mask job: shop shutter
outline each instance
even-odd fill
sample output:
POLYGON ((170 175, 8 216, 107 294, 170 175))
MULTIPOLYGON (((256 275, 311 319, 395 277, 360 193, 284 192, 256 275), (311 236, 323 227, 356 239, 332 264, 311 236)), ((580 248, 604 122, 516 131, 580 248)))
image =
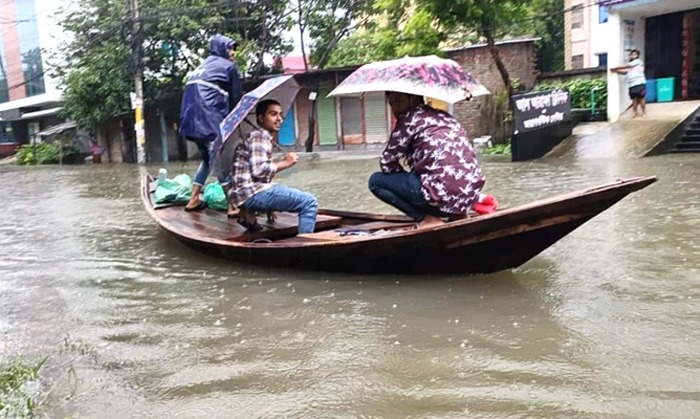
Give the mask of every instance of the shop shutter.
POLYGON ((285 146, 295 146, 295 123, 294 106, 292 105, 287 113, 284 117, 283 123, 279 132, 279 141, 280 145, 285 146))
POLYGON ((382 143, 388 141, 388 136, 387 117, 385 97, 383 93, 369 93, 364 95, 365 138, 367 143, 382 143))
POLYGON ((363 127, 361 101, 359 97, 342 97, 340 100, 340 115, 343 140, 346 145, 351 144, 362 144, 363 140, 363 127))
POLYGON ((328 86, 323 86, 319 88, 317 108, 318 130, 320 142, 321 145, 336 145, 338 141, 337 134, 335 98, 333 97, 326 97, 332 89, 328 86))

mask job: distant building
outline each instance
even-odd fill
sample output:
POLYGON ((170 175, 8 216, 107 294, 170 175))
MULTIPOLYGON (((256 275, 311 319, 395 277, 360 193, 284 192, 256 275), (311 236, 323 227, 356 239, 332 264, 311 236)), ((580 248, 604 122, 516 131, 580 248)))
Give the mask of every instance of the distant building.
MULTIPOLYGON (((306 72, 306 68, 303 56, 286 56, 281 58, 283 74, 294 74, 306 72)), ((313 69, 313 67, 309 65, 309 69, 313 69)))
MULTIPOLYGON (((650 89, 661 79, 665 90, 670 91, 670 100, 700 100, 700 3, 696 0, 565 0, 565 53, 567 69, 591 67, 605 64, 611 67, 618 66, 628 61, 629 52, 633 49, 640 50, 650 89)), ((624 79, 615 73, 608 73, 608 118, 615 122, 630 104, 624 79)))
POLYGON ((609 16, 608 6, 601 5, 599 0, 565 0, 565 40, 565 70, 603 66, 607 64, 610 29, 611 25, 608 24, 609 16))
POLYGON ((62 5, 67 4, 67 0, 5 0, 0 7, 0 142, 26 142, 34 133, 63 121, 55 117, 60 109, 61 94, 57 87, 57 82, 50 77, 47 62, 47 51, 55 50, 59 40, 64 36, 55 18, 56 13, 62 5))

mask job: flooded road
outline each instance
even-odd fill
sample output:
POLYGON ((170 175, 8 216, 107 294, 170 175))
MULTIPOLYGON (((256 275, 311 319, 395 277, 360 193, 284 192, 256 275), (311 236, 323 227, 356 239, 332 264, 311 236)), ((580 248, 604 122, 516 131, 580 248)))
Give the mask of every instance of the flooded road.
MULTIPOLYGON (((104 418, 174 417, 183 418, 410 418, 700 417, 700 181, 700 157, 671 155, 639 160, 576 161, 556 159, 517 164, 483 157, 488 192, 496 195, 504 207, 633 175, 658 175, 659 182, 626 198, 517 270, 479 276, 357 276, 280 270, 241 265, 199 254, 170 239, 147 215, 138 196, 139 167, 129 165, 31 168, 0 167, 0 251, 0 325, 3 358, 19 355, 33 359, 48 358, 43 376, 49 396, 44 407, 47 417, 104 418)), ((376 166, 376 160, 330 161, 303 162, 280 181, 316 193, 322 207, 390 211, 366 190, 366 180, 376 166)), ((194 165, 169 164, 169 174, 193 173, 194 165)))

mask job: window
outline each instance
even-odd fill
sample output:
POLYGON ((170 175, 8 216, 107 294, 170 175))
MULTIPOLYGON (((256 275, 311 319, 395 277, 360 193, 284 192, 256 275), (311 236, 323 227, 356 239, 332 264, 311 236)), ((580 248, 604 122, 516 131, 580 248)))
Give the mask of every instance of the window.
POLYGON ((598 65, 599 67, 603 67, 603 66, 607 67, 607 53, 603 53, 601 54, 597 54, 598 58, 598 65))
POLYGON ((582 4, 574 5, 571 10, 572 14, 572 24, 571 28, 574 29, 583 28, 583 19, 584 21, 583 14, 584 8, 582 4))
POLYGON ((584 56, 582 55, 576 55, 571 58, 572 69, 582 69, 584 66, 584 56))
POLYGON ((600 5, 599 6, 599 22, 600 24, 607 23, 608 21, 608 6, 600 5))

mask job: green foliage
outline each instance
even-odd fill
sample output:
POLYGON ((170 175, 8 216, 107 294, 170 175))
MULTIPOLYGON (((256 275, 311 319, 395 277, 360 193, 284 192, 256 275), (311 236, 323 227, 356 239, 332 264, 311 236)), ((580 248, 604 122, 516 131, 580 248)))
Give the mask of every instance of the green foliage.
POLYGON ((374 11, 384 18, 385 23, 368 25, 363 30, 354 32, 348 37, 340 41, 334 50, 329 61, 329 65, 336 67, 364 64, 368 62, 398 58, 405 56, 437 55, 444 56, 440 48, 441 43, 445 40, 446 34, 439 26, 434 15, 424 8, 415 11, 405 18, 400 14, 396 14, 396 10, 403 11, 406 5, 401 5, 402 0, 379 0, 375 3, 374 11))
POLYGON ((565 7, 564 0, 533 0, 530 6, 530 22, 525 22, 523 26, 527 28, 527 32, 531 35, 541 38, 536 44, 537 52, 537 61, 539 70, 543 72, 551 72, 564 70, 565 66, 564 59, 565 42, 564 31, 564 13, 562 13, 565 7))
POLYGON ((34 145, 30 144, 26 144, 19 148, 17 152, 17 165, 57 164, 62 161, 70 161, 80 154, 78 148, 71 144, 65 145, 60 142, 49 143, 43 142, 34 145))
MULTIPOLYGON (((208 39, 215 33, 221 33, 241 41, 236 59, 243 73, 256 77, 270 72, 261 59, 267 54, 281 55, 291 50, 290 43, 284 39, 283 32, 291 27, 292 20, 286 12, 287 4, 285 0, 267 0, 261 3, 254 0, 237 1, 234 7, 222 7, 221 0, 140 0, 140 7, 141 39, 144 73, 144 93, 146 101, 179 99, 186 74, 196 67, 209 53, 208 39)), ((82 0, 78 2, 67 2, 66 8, 61 11, 61 27, 67 35, 58 52, 52 59, 51 69, 64 91, 63 116, 75 120, 82 126, 92 128, 112 117, 131 113, 129 95, 133 88, 134 63, 131 56, 132 46, 137 44, 138 39, 132 38, 128 2, 108 0, 82 0)))
POLYGON ((563 69, 564 61, 563 12, 564 0, 460 0, 418 0, 414 2, 403 0, 374 0, 371 17, 358 31, 352 32, 338 44, 329 63, 335 66, 344 66, 411 55, 440 54, 441 45, 459 46, 482 42, 487 35, 495 39, 519 36, 535 36, 542 39, 536 42, 538 62, 541 71, 552 71, 563 69))
POLYGON ((33 417, 38 405, 30 393, 25 388, 26 384, 39 380, 39 373, 46 360, 45 359, 33 365, 22 362, 14 362, 0 367, 0 416, 5 417, 33 417))
POLYGON ((512 154, 511 149, 511 143, 505 143, 503 144, 497 144, 491 147, 486 148, 480 153, 486 155, 508 155, 512 154))
POLYGON ((312 41, 311 47, 310 62, 318 68, 324 68, 332 61, 331 56, 337 45, 351 33, 356 25, 365 23, 365 17, 371 13, 373 1, 369 0, 298 0, 299 21, 303 30, 307 31, 312 41))
POLYGON ((572 109, 591 109, 591 91, 595 89, 595 98, 594 103, 596 109, 607 109, 607 81, 604 79, 594 79, 592 80, 574 80, 567 82, 563 82, 547 84, 541 84, 532 89, 535 91, 543 91, 555 89, 568 89, 571 95, 572 109))

